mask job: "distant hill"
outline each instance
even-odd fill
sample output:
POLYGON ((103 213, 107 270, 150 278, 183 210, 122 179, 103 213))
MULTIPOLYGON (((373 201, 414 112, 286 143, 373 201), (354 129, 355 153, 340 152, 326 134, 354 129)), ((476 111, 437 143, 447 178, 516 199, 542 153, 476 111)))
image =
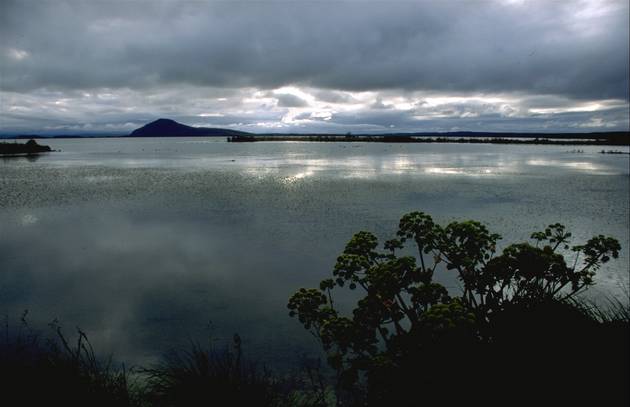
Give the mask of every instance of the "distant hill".
POLYGON ((217 128, 194 127, 181 124, 173 120, 161 118, 145 125, 142 127, 135 130, 128 135, 130 137, 173 137, 226 136, 246 135, 250 133, 233 130, 217 128))

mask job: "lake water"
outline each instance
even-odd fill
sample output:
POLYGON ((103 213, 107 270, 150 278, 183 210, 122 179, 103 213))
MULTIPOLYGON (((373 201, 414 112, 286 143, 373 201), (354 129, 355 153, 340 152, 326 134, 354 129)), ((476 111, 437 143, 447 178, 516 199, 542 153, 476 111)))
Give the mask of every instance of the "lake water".
MULTIPOLYGON (((402 214, 415 210, 425 211, 441 222, 476 218, 510 242, 527 239, 532 232, 559 221, 574 233, 576 245, 599 233, 615 236, 623 246, 621 258, 603 268, 596 277, 597 284, 588 294, 594 298, 624 295, 624 287, 628 287, 629 155, 598 154, 601 148, 580 146, 577 153, 572 146, 268 142, 262 143, 228 143, 222 140, 166 139, 83 139, 47 141, 56 152, 33 159, 0 159, 0 312, 15 323, 26 308, 32 325, 40 327, 57 317, 67 333, 77 326, 86 331, 99 354, 112 352, 118 359, 133 363, 148 363, 171 347, 185 346, 190 339, 211 339, 222 345, 237 331, 243 339, 245 352, 274 366, 281 366, 302 353, 316 354, 317 344, 296 320, 287 317, 286 300, 299 287, 313 287, 330 275, 336 258, 352 234, 363 229, 375 232, 383 240, 391 237, 402 214)), ((451 274, 441 273, 437 278, 456 292, 458 284, 451 274)))

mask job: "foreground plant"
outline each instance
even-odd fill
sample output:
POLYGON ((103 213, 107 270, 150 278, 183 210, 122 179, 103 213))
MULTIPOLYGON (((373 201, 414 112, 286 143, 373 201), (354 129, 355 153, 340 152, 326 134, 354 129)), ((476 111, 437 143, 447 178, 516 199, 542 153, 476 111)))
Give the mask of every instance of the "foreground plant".
POLYGON ((145 398, 150 406, 167 406, 171 407, 203 405, 232 406, 271 406, 279 404, 281 396, 276 379, 265 369, 242 360, 241 341, 240 336, 234 335, 233 350, 227 349, 223 352, 212 349, 204 349, 200 345, 193 343, 190 351, 181 352, 171 351, 159 365, 152 368, 143 370, 147 383, 145 398))
POLYGON ((378 240, 372 233, 362 231, 354 235, 338 258, 331 279, 322 280, 319 289, 300 289, 289 300, 290 315, 295 317, 320 340, 328 356, 328 361, 337 373, 339 389, 351 389, 367 374, 372 404, 391 402, 391 388, 401 384, 413 393, 419 385, 433 382, 436 373, 444 369, 460 369, 462 363, 478 363, 478 374, 485 372, 490 359, 472 361, 471 354, 479 353, 480 344, 499 343, 505 336, 507 322, 545 306, 559 312, 571 312, 562 307, 593 283, 593 277, 600 266, 619 256, 620 244, 615 238, 598 235, 583 244, 569 247, 571 235, 562 224, 549 225, 544 231, 531 234, 532 241, 508 245, 500 254, 496 254, 499 235, 492 233, 482 224, 476 221, 454 222, 442 227, 424 212, 414 212, 401 217, 396 237, 383 243, 383 250, 378 250, 378 240), (337 287, 347 287, 351 290, 361 290, 364 294, 350 315, 344 315, 335 305, 333 290, 337 287), (455 296, 433 279, 435 272, 455 272, 462 285, 462 292, 455 296), (411 255, 408 244, 415 246, 415 255, 411 255), (569 262, 566 258, 570 249, 573 256, 569 262))
POLYGON ((31 329, 26 321, 27 311, 21 317, 21 325, 15 330, 10 329, 8 316, 5 321, 4 334, 0 340, 0 381, 5 399, 17 405, 44 405, 49 403, 68 406, 130 406, 136 403, 131 389, 134 385, 129 380, 130 372, 123 367, 119 369, 113 365, 111 358, 101 359, 97 357, 85 333, 78 328, 75 342, 65 335, 56 321, 51 322, 50 326, 54 332, 54 336, 46 337, 31 329))

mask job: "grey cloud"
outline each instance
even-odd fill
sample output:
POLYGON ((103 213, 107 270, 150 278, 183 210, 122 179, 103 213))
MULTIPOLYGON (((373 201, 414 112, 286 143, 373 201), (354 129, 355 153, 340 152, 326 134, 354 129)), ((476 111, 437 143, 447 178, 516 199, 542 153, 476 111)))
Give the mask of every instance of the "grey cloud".
POLYGON ((531 130, 546 126, 566 130, 601 125, 600 129, 628 129, 628 5, 625 1, 591 2, 578 0, 569 2, 367 2, 359 1, 327 3, 309 2, 232 2, 116 1, 108 2, 62 1, 4 1, 0 3, 0 130, 4 133, 29 131, 48 132, 82 131, 123 132, 159 117, 169 117, 192 125, 223 126, 265 132, 270 125, 281 131, 380 131, 393 128, 414 131, 450 130, 453 126, 492 131, 518 125, 531 130), (308 101, 279 89, 286 85, 297 86, 314 98, 308 101), (427 102, 434 96, 474 97, 437 105, 427 102), (282 120, 289 108, 301 108, 294 124, 282 120), (509 103, 485 102, 484 97, 507 96, 509 103), (590 102, 596 111, 574 109, 590 102), (395 107, 391 100, 404 100, 408 107, 395 107), (625 118, 612 112, 625 112, 625 118))
POLYGON ((324 102, 333 103, 346 103, 357 102, 350 94, 344 92, 327 90, 319 90, 314 92, 313 96, 319 100, 324 102))
POLYGON ((599 5, 610 8, 601 15, 578 17, 575 11, 587 8, 584 3, 528 2, 520 6, 491 2, 347 2, 326 4, 306 2, 206 3, 202 2, 3 2, 1 32, 3 90, 23 91, 43 87, 71 89, 99 86, 139 88, 182 83, 209 86, 273 88, 287 84, 305 84, 320 88, 354 90, 383 89, 416 89, 467 92, 525 91, 540 94, 559 94, 582 98, 628 98, 628 7, 626 2, 610 2, 599 5), (20 60, 9 56, 10 50, 24 50, 29 56, 20 60))
POLYGON ((246 125, 263 121, 279 121, 284 112, 261 108, 251 111, 243 112, 243 96, 250 94, 250 90, 221 89, 184 86, 182 87, 164 87, 158 90, 133 91, 128 89, 92 89, 88 91, 60 91, 36 90, 26 94, 7 92, 0 93, 3 104, 0 114, 0 127, 4 132, 13 133, 28 132, 36 128, 38 133, 73 133, 82 129, 76 126, 89 125, 88 132, 125 134, 157 118, 166 117, 192 125, 207 126, 230 126, 239 123, 246 125))
POLYGON ((304 112, 295 116, 294 120, 308 120, 312 118, 312 116, 311 112, 304 112))
MULTIPOLYGON (((477 131, 577 131, 620 130, 628 128, 628 104, 619 100, 604 100, 586 101, 581 104, 567 97, 518 94, 500 95, 496 98, 443 98, 449 94, 435 93, 407 93, 403 97, 392 91, 377 93, 373 99, 386 104, 387 109, 360 104, 358 109, 332 109, 326 105, 303 107, 293 117, 294 122, 282 121, 289 109, 268 101, 279 96, 271 92, 255 92, 250 89, 221 89, 190 86, 149 91, 98 89, 91 92, 38 90, 27 94, 7 92, 0 93, 5 107, 0 116, 3 133, 25 133, 33 131, 44 134, 91 133, 112 133, 125 134, 146 123, 161 117, 169 117, 188 125, 214 127, 225 127, 256 132, 322 132, 449 131, 454 129, 477 131), (401 100, 407 108, 395 108, 391 103, 392 97, 401 100)), ((315 94, 311 89, 305 89, 306 93, 315 94)))
POLYGON ((379 97, 371 104, 371 108, 376 109, 387 109, 392 107, 384 104, 382 99, 379 97))
POLYGON ((277 94, 273 96, 278 100, 277 106, 282 107, 304 107, 308 106, 308 102, 305 100, 295 95, 291 94, 277 94))
POLYGON ((476 109, 472 107, 462 108, 454 105, 439 108, 435 110, 425 110, 423 118, 418 118, 419 111, 413 110, 409 111, 373 109, 350 113, 342 113, 334 115, 330 122, 325 124, 317 124, 329 130, 333 128, 337 131, 346 131, 353 127, 362 132, 380 133, 385 132, 440 132, 465 130, 469 131, 490 132, 580 132, 618 130, 628 126, 627 107, 617 107, 597 112, 571 112, 551 114, 534 114, 519 116, 509 116, 499 109, 480 106, 476 109), (466 115, 466 111, 475 114, 466 115))

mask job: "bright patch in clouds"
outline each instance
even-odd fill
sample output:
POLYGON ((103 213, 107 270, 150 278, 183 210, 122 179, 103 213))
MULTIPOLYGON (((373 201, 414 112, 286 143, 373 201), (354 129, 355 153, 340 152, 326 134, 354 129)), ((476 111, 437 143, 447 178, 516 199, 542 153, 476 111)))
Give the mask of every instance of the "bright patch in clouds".
POLYGON ((6 53, 7 57, 14 60, 19 61, 20 61, 29 57, 30 55, 27 51, 13 48, 10 48, 6 53))

